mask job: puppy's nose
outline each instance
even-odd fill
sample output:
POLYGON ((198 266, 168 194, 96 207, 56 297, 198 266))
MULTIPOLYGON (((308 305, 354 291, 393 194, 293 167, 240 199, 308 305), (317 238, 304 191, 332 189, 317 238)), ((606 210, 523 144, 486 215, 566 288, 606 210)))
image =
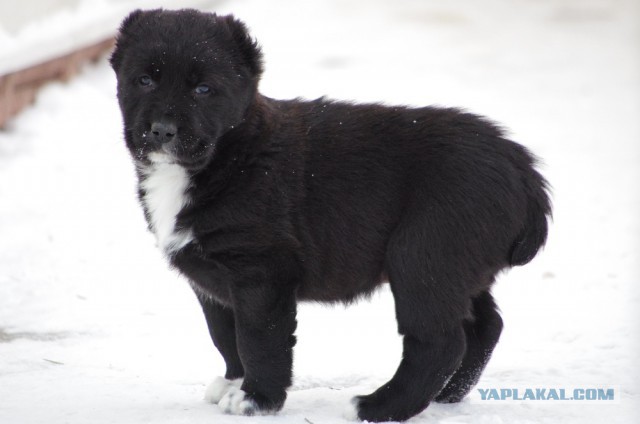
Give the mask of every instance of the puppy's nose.
POLYGON ((151 123, 151 132, 153 139, 162 144, 172 141, 175 137, 177 133, 177 126, 173 122, 163 121, 151 123))

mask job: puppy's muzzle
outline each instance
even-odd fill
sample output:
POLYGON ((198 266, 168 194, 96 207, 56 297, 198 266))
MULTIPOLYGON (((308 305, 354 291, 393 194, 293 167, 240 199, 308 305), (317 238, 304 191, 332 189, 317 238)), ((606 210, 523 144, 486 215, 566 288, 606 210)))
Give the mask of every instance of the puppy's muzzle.
POLYGON ((151 124, 151 137, 154 143, 159 147, 176 140, 178 130, 176 124, 172 122, 168 121, 156 121, 151 124))

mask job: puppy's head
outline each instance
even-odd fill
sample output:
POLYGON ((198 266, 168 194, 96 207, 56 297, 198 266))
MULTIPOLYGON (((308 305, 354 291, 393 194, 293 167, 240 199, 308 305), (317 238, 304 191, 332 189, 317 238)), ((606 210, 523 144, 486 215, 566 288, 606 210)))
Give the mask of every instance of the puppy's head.
POLYGON ((126 143, 135 160, 141 163, 157 160, 178 163, 190 169, 199 169, 207 165, 214 153, 216 142, 223 134, 241 123, 255 95, 262 70, 262 57, 256 42, 250 37, 244 24, 230 16, 222 16, 190 10, 168 11, 167 10, 134 11, 122 23, 111 61, 118 83, 118 98, 124 121, 126 143))

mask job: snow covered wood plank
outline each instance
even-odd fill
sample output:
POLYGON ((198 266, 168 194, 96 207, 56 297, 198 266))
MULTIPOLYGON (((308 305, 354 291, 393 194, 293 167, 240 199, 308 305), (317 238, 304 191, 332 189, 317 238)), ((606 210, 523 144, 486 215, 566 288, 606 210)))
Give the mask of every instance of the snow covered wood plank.
POLYGON ((4 127, 7 121, 33 102, 37 91, 43 84, 53 80, 68 80, 75 74, 83 63, 96 60, 111 49, 115 40, 111 37, 104 40, 66 55, 16 71, 0 77, 0 128, 4 127))
POLYGON ((44 5, 38 0, 25 0, 19 3, 0 3, 0 129, 5 127, 9 119, 33 102, 38 88, 48 81, 57 80, 68 80, 84 62, 97 59, 112 47, 115 34, 122 18, 136 8, 183 8, 190 7, 211 9, 215 5, 219 4, 222 0, 105 0, 98 2, 87 0, 59 0, 44 5))

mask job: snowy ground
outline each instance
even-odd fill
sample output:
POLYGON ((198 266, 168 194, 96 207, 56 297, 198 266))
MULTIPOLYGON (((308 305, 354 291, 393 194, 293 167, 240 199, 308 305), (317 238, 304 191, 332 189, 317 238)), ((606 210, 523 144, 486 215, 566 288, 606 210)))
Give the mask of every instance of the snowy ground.
MULTIPOLYGON (((513 137, 545 159, 544 173, 554 186, 555 218, 546 250, 529 265, 504 274, 494 289, 507 327, 479 386, 485 388, 536 387, 615 387, 621 400, 610 404, 531 402, 522 404, 481 402, 477 395, 458 405, 432 405, 412 423, 638 423, 638 309, 640 305, 640 189, 640 13, 637 0, 575 0, 405 1, 362 0, 326 2, 237 0, 224 3, 222 10, 244 18, 265 48, 267 68, 262 92, 273 97, 320 96, 391 103, 457 105, 488 116, 507 125, 513 137)), ((223 372, 223 363, 211 345, 198 305, 187 284, 166 266, 146 229, 135 198, 133 170, 122 142, 113 76, 105 60, 67 84, 51 84, 43 90, 36 103, 0 134, 0 423, 315 423, 342 423, 341 412, 351 396, 371 391, 392 374, 400 359, 400 341, 396 334, 390 295, 385 289, 370 302, 349 309, 308 305, 300 308, 294 384, 285 407, 277 417, 244 418, 227 416, 202 400, 206 383, 223 372)))

